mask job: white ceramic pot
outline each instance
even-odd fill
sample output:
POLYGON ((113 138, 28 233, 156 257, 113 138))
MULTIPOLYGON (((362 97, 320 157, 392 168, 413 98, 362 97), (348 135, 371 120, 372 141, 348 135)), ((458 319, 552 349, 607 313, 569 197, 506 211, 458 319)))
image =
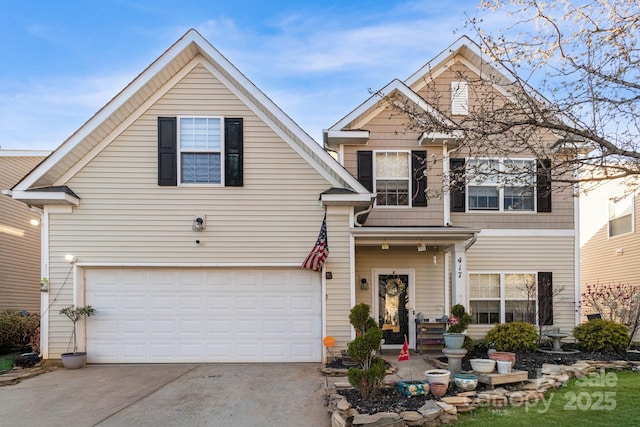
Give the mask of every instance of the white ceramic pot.
POLYGON ((470 361, 473 371, 480 373, 490 373, 494 371, 496 364, 496 360, 486 359, 470 359, 470 361))
POLYGON ((439 369, 429 370, 425 371, 425 375, 427 382, 432 383, 432 382, 448 384, 450 377, 451 373, 449 370, 439 369))
POLYGON ((511 370, 512 364, 510 361, 506 361, 498 360, 497 362, 496 360, 498 373, 503 374, 507 374, 511 373, 511 370))

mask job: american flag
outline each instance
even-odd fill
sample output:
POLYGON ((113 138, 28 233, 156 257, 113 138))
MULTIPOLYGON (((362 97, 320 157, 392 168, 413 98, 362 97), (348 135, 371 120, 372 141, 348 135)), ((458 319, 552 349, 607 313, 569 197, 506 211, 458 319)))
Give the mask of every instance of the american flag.
POLYGON ((319 235, 314 246, 301 265, 302 268, 320 271, 329 254, 326 225, 326 212, 325 214, 319 235))

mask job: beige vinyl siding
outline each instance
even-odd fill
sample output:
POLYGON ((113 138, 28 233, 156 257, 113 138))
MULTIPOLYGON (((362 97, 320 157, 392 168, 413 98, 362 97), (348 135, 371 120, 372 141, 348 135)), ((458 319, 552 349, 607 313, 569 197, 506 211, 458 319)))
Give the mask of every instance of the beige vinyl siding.
POLYGON ((344 207, 329 207, 327 213, 327 226, 330 254, 324 270, 331 273, 331 279, 326 279, 326 336, 333 336, 336 341, 333 352, 346 348, 347 343, 351 340, 351 326, 349 322, 349 316, 352 305, 351 296, 351 257, 349 231, 349 214, 352 208, 344 207))
POLYGON ((425 317, 441 317, 443 312, 445 294, 444 285, 444 253, 436 251, 433 247, 429 247, 423 252, 418 252, 416 246, 401 246, 391 245, 388 250, 383 250, 378 246, 357 246, 356 251, 356 303, 365 303, 371 305, 374 288, 375 277, 372 276, 374 269, 397 270, 413 269, 415 273, 415 304, 413 308, 415 313, 422 312, 425 317), (369 283, 369 290, 360 290, 360 280, 364 276, 369 283), (434 254, 437 258, 434 266, 433 261, 434 254))
POLYGON ((634 201, 634 232, 608 237, 609 203, 611 197, 623 195, 624 188, 619 181, 612 181, 604 184, 595 189, 580 195, 580 205, 581 285, 583 291, 586 285, 620 283, 640 285, 640 238, 638 238, 639 226, 638 216, 640 205, 640 198, 636 193, 634 201))
MULTIPOLYGON (((13 200, 9 197, 0 195, 0 261, 0 309, 25 310, 34 313, 40 313, 40 290, 41 268, 40 246, 41 236, 40 226, 34 226, 30 224, 30 219, 40 219, 39 213, 30 210, 26 204, 13 200)), ((10 189, 27 173, 43 160, 42 156, 3 155, 0 152, 0 189, 10 189)))
MULTIPOLYGON (((571 332, 575 324, 575 281, 575 242, 573 237, 551 236, 485 236, 481 234, 476 242, 467 252, 467 273, 508 273, 553 272, 553 293, 563 289, 555 299, 553 307, 554 317, 554 325, 560 328, 564 332, 571 332)), ((490 325, 470 325, 468 334, 473 338, 481 338, 492 326, 490 325)))
POLYGON ((432 81, 429 76, 424 76, 427 81, 426 85, 419 81, 420 88, 417 93, 444 114, 453 118, 454 120, 462 118, 461 116, 452 114, 452 106, 451 91, 453 82, 467 82, 469 111, 477 110, 479 108, 486 108, 487 99, 492 99, 491 103, 495 104, 503 99, 502 95, 496 90, 491 88, 487 85, 478 86, 479 76, 458 60, 437 75, 432 81))
MULTIPOLYGON (((317 238, 324 211, 319 202, 319 194, 330 187, 327 181, 230 92, 202 67, 197 67, 192 71, 71 179, 68 184, 81 199, 80 206, 74 207, 72 213, 51 213, 50 220, 51 296, 61 291, 50 311, 54 313, 72 301, 72 279, 67 279, 70 269, 63 257, 68 253, 76 254, 79 264, 103 264, 177 265, 182 263, 192 265, 280 265, 301 263, 317 238), (157 116, 218 115, 244 118, 244 186, 227 188, 204 185, 157 187, 157 116), (195 215, 206 215, 206 230, 199 233, 192 232, 191 225, 195 215)), ((52 314, 50 325, 50 358, 67 349, 69 321, 52 314)), ((340 256, 340 244, 336 242, 336 256, 340 256)), ((330 235, 330 248, 334 250, 330 235)))
MULTIPOLYGON (((421 133, 407 130, 407 119, 391 109, 387 108, 366 124, 366 129, 371 132, 369 141, 366 146, 354 145, 344 145, 344 166, 352 175, 357 176, 357 151, 364 150, 380 151, 391 150, 423 150, 427 151, 427 157, 429 172, 427 179, 427 187, 434 192, 440 192, 442 185, 442 148, 421 146, 417 143, 421 133), (430 161, 433 155, 438 160, 434 165, 430 161)), ((427 207, 376 207, 369 215, 366 222, 366 226, 402 226, 406 225, 423 226, 443 225, 443 199, 439 197, 428 198, 427 207)))
MULTIPOLYGON (((444 200, 441 196, 443 177, 443 149, 438 146, 421 146, 418 142, 421 132, 409 129, 408 118, 389 106, 365 123, 360 123, 361 128, 370 131, 370 137, 366 146, 358 145, 343 145, 343 164, 350 173, 357 177, 357 150, 426 150, 429 169, 427 185, 435 197, 429 198, 427 207, 401 208, 376 207, 368 216, 366 226, 401 226, 405 225, 424 226, 442 226, 444 221, 444 200), (431 164, 432 158, 436 158, 436 164, 431 164)), ((479 212, 451 213, 451 225, 463 227, 525 229, 574 229, 574 199, 570 188, 559 188, 555 185, 552 197, 552 213, 524 212, 479 212)), ((474 75, 461 64, 457 64, 440 75, 419 92, 422 97, 435 104, 446 113, 450 111, 450 94, 452 81, 459 81, 461 72, 474 75), (434 86, 437 93, 433 93, 434 86)), ((484 94, 484 89, 477 92, 471 83, 469 89, 470 108, 480 105, 478 101, 484 94)), ((451 156, 464 157, 469 154, 456 153, 451 156)), ((555 143, 555 138, 547 137, 549 144, 555 143)), ((500 96, 494 90, 491 96, 500 96)))

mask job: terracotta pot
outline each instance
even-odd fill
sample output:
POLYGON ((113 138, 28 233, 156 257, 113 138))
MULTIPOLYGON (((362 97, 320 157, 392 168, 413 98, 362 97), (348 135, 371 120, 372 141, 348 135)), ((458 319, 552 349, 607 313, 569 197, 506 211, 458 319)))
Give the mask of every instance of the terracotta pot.
POLYGON ((429 384, 430 391, 433 396, 438 398, 444 396, 446 393, 448 388, 448 384, 442 383, 434 382, 429 384))
POLYGON ((491 360, 502 361, 507 361, 511 362, 512 366, 514 366, 516 362, 516 357, 515 353, 507 352, 501 352, 497 351, 490 354, 489 353, 489 357, 491 360))

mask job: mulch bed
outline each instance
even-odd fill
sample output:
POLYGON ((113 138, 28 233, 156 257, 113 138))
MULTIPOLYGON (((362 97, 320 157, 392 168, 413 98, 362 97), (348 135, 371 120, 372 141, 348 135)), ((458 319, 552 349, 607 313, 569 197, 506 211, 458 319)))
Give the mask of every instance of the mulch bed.
MULTIPOLYGON (((362 398, 359 392, 353 389, 338 390, 338 393, 346 397, 349 403, 361 414, 374 414, 378 412, 391 412, 414 411, 422 407, 427 400, 434 400, 433 395, 405 397, 397 388, 385 387, 366 400, 362 398)), ((632 361, 640 361, 640 352, 629 352, 621 354, 615 353, 594 353, 552 354, 536 351, 516 352, 516 363, 513 369, 527 371, 529 379, 538 378, 543 364, 571 365, 581 360, 593 360, 609 362, 621 360, 632 361)), ((469 360, 473 358, 487 358, 486 349, 475 349, 465 356, 462 365, 463 370, 470 372, 471 368, 469 360)), ((455 394, 458 390, 455 385, 450 384, 447 395, 455 394)), ((333 362, 335 368, 344 368, 339 359, 333 362)), ((480 382, 476 390, 481 391, 488 387, 480 382)), ((439 357, 438 360, 446 362, 446 357, 439 357)))

